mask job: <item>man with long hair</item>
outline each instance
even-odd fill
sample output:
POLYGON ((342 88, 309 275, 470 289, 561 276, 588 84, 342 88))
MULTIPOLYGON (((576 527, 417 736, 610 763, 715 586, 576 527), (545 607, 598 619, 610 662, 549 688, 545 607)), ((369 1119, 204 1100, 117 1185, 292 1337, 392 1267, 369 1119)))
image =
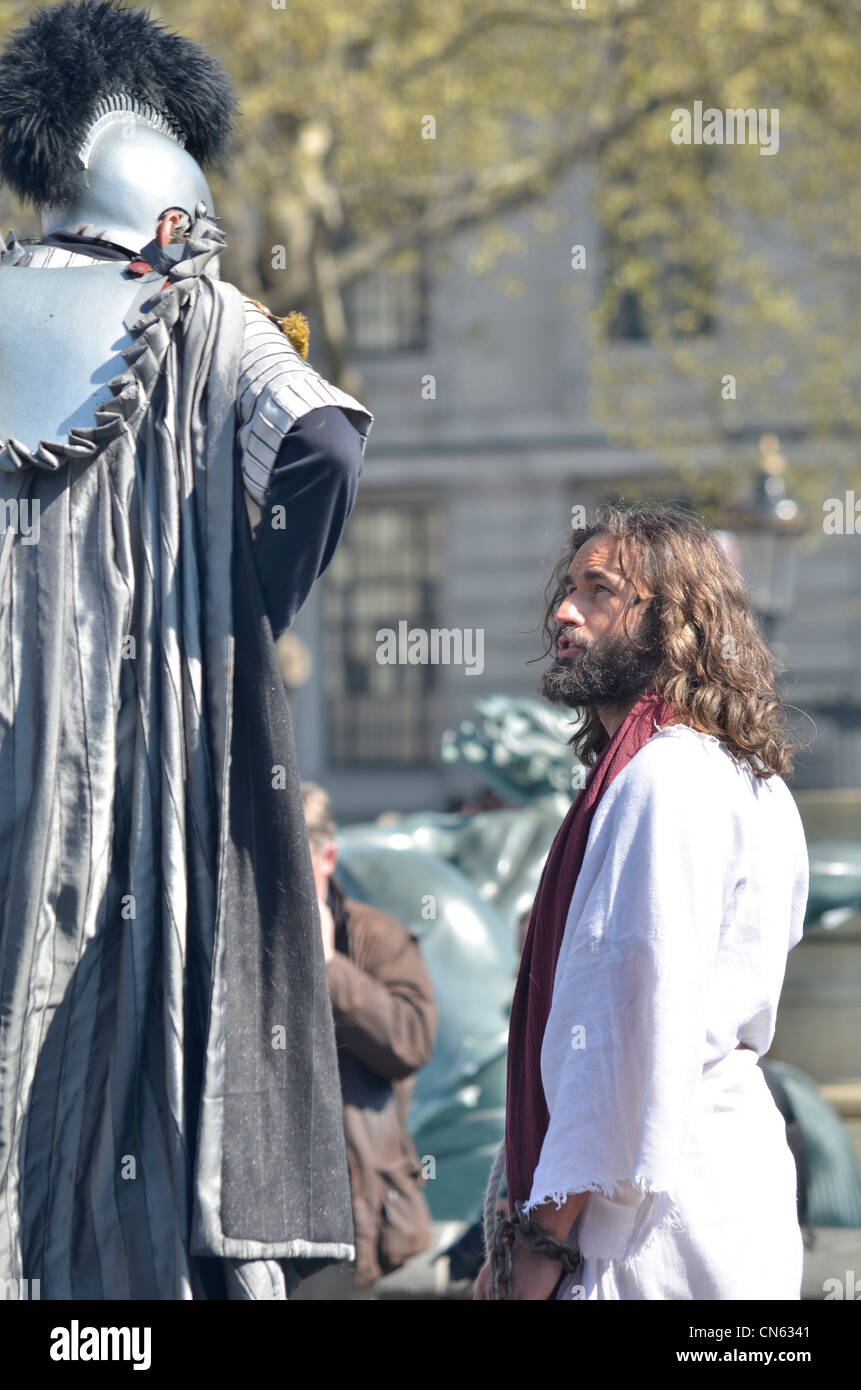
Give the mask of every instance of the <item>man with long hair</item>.
MULTIPOLYGON (((533 907, 511 1014, 505 1152, 509 1216, 528 1238, 514 1246, 510 1296, 520 1299, 799 1299, 803 1244, 796 1216, 796 1173, 782 1121, 757 1062, 771 1044, 788 951, 801 939, 808 887, 808 861, 800 816, 783 777, 792 771, 792 752, 775 686, 775 665, 756 624, 742 579, 705 523, 676 505, 607 506, 573 536, 548 586, 544 630, 556 659, 538 685, 546 699, 583 712, 571 743, 590 771, 552 845, 533 907), (558 1258, 530 1248, 528 1223, 580 1252, 579 1267, 562 1278, 558 1258)), ((490 1265, 480 1275, 475 1297, 493 1297, 490 1265)))

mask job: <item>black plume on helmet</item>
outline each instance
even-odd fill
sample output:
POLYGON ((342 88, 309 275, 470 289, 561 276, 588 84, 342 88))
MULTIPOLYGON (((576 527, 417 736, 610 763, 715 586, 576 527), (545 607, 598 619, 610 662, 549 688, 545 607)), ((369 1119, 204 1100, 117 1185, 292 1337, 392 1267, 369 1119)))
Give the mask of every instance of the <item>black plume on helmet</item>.
POLYGON ((157 110, 180 133, 190 156, 203 167, 224 160, 237 108, 233 85, 222 67, 200 44, 167 30, 140 8, 126 8, 112 0, 65 0, 61 4, 36 10, 26 25, 12 34, 0 58, 0 176, 19 196, 40 206, 68 204, 74 198, 81 164, 78 154, 100 100, 120 92, 157 110))

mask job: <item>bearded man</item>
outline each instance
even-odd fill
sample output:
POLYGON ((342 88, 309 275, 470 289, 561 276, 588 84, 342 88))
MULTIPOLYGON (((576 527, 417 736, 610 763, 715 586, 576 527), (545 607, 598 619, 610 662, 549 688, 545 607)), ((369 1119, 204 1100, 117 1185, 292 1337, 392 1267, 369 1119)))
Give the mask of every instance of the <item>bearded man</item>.
MULTIPOLYGON (((771 658, 753 617, 744 584, 714 535, 696 517, 670 505, 623 508, 601 507, 594 524, 577 532, 548 588, 544 630, 557 652, 538 689, 551 702, 584 711, 571 743, 590 771, 550 850, 531 915, 510 1021, 505 1159, 513 1249, 508 1296, 520 1299, 799 1299, 803 1243, 796 1214, 796 1170, 779 1113, 757 1062, 771 1044, 788 951, 801 939, 808 889, 808 860, 800 817, 783 777, 793 769, 771 658)), ((476 1298, 494 1297, 493 1268, 484 1266, 476 1288, 476 1298)))

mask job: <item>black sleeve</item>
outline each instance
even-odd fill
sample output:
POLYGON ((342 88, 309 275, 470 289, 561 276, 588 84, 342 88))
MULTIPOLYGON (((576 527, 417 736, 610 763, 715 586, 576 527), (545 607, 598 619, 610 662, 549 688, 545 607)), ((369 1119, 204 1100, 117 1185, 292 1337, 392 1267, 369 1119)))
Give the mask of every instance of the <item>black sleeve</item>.
POLYGON ((293 425, 283 439, 268 485, 262 515, 254 535, 254 552, 265 603, 275 638, 290 626, 315 582, 330 563, 354 504, 362 465, 362 436, 338 406, 325 406, 308 412, 293 425))

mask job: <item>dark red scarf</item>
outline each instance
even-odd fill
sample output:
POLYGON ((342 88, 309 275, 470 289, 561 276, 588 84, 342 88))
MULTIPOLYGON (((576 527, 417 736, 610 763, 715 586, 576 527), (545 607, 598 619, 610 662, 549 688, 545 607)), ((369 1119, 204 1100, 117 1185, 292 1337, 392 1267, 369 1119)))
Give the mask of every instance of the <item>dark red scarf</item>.
POLYGON ((525 1201, 529 1197, 549 1118, 540 1072, 541 1049, 551 1003, 556 966, 574 888, 580 870, 595 810, 606 788, 655 731, 653 720, 662 726, 676 716, 675 707, 653 691, 641 696, 599 755, 557 833, 544 866, 530 918, 510 1016, 507 1070, 506 1121, 506 1166, 509 1212, 513 1217, 515 1201, 525 1201))

